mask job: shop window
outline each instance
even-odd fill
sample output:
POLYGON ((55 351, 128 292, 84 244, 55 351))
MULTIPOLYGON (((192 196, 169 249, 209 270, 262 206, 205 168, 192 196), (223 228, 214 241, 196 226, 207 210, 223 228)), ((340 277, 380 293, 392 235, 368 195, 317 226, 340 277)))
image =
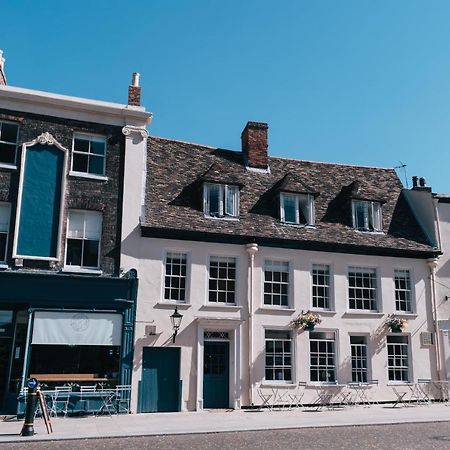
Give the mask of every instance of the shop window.
POLYGON ((309 225, 314 225, 314 196, 307 194, 296 194, 280 193, 280 216, 281 222, 288 224, 309 225))
POLYGON ((239 190, 238 186, 221 184, 205 183, 204 186, 204 213, 206 216, 219 217, 239 217, 239 190))
POLYGON ((73 139, 72 167, 72 171, 85 174, 104 176, 105 174, 106 137, 87 135, 76 133, 73 139))
POLYGON ((265 381, 290 382, 293 380, 293 358, 292 335, 290 331, 284 330, 265 330, 265 381))
POLYGON ((18 138, 18 130, 19 128, 17 124, 8 122, 0 122, 0 164, 15 166, 16 162, 18 138))
POLYGON ((264 305, 277 306, 282 306, 287 307, 289 303, 289 262, 271 261, 265 261, 264 280, 264 305))
POLYGON ((10 204, 6 203, 0 203, 0 263, 6 262, 7 249, 8 243, 9 228, 10 222, 10 204))
POLYGON ((68 215, 66 261, 66 266, 95 269, 99 267, 100 246, 102 227, 102 214, 98 212, 88 211, 71 210, 68 215))

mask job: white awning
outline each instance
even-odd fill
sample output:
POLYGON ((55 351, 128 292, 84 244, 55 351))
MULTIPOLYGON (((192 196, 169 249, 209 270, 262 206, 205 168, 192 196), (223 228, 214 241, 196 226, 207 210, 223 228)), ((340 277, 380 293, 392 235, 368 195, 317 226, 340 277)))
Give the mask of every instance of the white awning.
POLYGON ((34 315, 34 320, 32 340, 32 344, 59 345, 92 345, 121 346, 122 324, 122 315, 111 313, 91 313, 83 312, 37 311, 34 315))

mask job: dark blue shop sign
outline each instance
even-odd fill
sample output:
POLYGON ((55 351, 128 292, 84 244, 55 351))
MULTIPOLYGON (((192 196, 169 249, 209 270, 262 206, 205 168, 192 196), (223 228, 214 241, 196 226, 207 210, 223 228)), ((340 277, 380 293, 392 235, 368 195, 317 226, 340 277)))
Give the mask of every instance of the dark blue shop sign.
POLYGON ((0 337, 12 337, 13 325, 12 327, 13 317, 13 311, 8 311, 0 310, 0 337))

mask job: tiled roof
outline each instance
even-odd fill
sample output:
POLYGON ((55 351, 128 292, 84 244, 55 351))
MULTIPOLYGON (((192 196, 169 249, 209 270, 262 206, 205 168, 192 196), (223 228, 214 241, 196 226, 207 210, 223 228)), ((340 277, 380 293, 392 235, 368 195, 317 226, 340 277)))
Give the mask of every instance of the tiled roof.
POLYGON ((242 153, 150 136, 148 142, 148 152, 145 215, 142 225, 144 236, 168 236, 188 239, 194 236, 198 239, 228 242, 268 242, 272 245, 323 250, 332 249, 353 253, 395 254, 409 256, 427 257, 437 250, 431 247, 401 194, 403 187, 393 169, 375 168, 325 163, 279 158, 269 158, 269 173, 247 170, 243 163, 242 153), (203 181, 240 184, 240 220, 221 219, 204 217, 201 186, 203 181), (279 188, 289 191, 315 193, 316 227, 305 227, 282 224, 279 219, 279 188), (351 198, 382 201, 383 233, 358 232, 352 228, 351 198))

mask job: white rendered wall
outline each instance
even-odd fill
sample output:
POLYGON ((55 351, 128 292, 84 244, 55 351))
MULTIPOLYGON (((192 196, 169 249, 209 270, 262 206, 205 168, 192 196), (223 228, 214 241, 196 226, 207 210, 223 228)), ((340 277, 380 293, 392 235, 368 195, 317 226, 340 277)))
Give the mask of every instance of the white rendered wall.
MULTIPOLYGON (((136 229, 124 239, 122 264, 127 271, 131 266, 138 270, 139 284, 134 364, 132 409, 137 410, 137 387, 142 371, 142 349, 147 346, 173 345, 181 347, 181 378, 183 382, 183 409, 198 410, 202 404, 202 330, 226 330, 230 332, 233 363, 230 372, 230 407, 249 405, 248 332, 248 256, 245 246, 145 238, 140 237, 136 229), (169 317, 174 309, 174 303, 163 302, 164 257, 167 251, 180 251, 188 254, 187 304, 178 308, 184 318, 175 344, 170 343, 172 331, 169 317), (208 305, 207 298, 209 256, 226 255, 237 257, 237 306, 208 305), (156 324, 156 336, 145 336, 145 327, 149 324, 156 324)), ((395 399, 388 381, 385 319, 395 308, 393 275, 395 269, 410 269, 413 283, 414 314, 401 316, 408 319, 409 327, 406 333, 410 340, 410 381, 420 378, 436 378, 434 348, 421 346, 420 332, 433 330, 430 291, 429 270, 425 260, 353 255, 260 247, 255 257, 254 298, 254 325, 253 342, 254 349, 253 396, 255 404, 260 402, 255 388, 264 382, 264 329, 288 328, 289 322, 303 310, 311 309, 311 267, 313 263, 325 263, 331 265, 334 312, 321 312, 322 322, 315 330, 332 330, 337 332, 337 377, 340 383, 351 381, 350 333, 364 334, 368 335, 370 373, 368 378, 379 380, 379 387, 373 390, 379 400, 395 399), (347 275, 349 266, 377 268, 378 284, 380 314, 348 312, 348 292, 347 275), (263 269, 265 259, 279 259, 290 263, 291 306, 287 309, 262 307, 263 269)), ((294 333, 295 362, 293 383, 309 380, 309 332, 294 333)), ((315 399, 314 389, 308 389, 305 402, 315 399)))
POLYGON ((439 257, 438 264, 436 271, 436 302, 442 349, 442 355, 443 377, 450 380, 450 203, 438 203, 438 210, 441 244, 441 248, 443 255, 439 257))

